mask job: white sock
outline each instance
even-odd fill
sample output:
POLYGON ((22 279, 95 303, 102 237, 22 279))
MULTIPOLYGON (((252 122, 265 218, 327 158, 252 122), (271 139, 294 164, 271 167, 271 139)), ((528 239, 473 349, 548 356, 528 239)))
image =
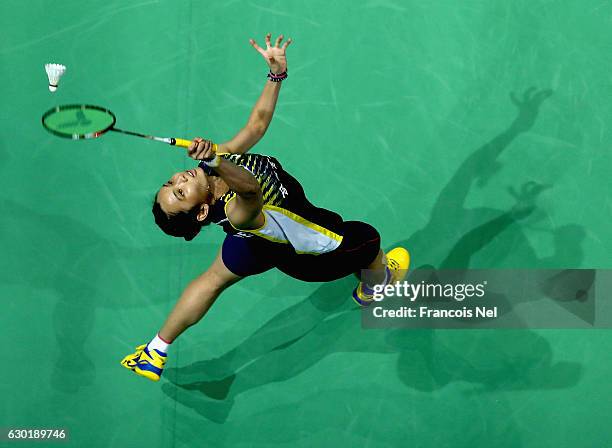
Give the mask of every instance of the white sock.
POLYGON ((171 345, 159 337, 158 333, 154 338, 154 339, 149 342, 148 347, 149 349, 153 349, 166 354, 169 347, 171 345))

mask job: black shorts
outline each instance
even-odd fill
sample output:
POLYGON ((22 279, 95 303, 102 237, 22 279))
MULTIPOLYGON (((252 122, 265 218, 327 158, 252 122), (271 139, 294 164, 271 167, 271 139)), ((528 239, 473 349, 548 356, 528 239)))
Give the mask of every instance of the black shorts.
POLYGON ((369 264, 373 262, 380 250, 380 236, 374 227, 366 223, 355 221, 345 221, 342 226, 343 241, 334 251, 319 255, 303 254, 297 254, 290 245, 272 242, 256 236, 244 238, 228 234, 224 241, 222 249, 222 258, 226 267, 236 275, 244 277, 261 273, 271 269, 276 268, 294 278, 305 281, 316 282, 333 281, 367 268, 369 264))

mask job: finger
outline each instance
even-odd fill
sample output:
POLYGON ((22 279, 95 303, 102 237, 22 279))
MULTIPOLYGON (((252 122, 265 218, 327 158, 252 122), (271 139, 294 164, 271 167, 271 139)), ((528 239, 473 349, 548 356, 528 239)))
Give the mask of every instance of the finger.
POLYGON ((212 142, 209 140, 205 140, 204 145, 204 150, 207 154, 211 149, 212 145, 212 142))
POLYGON ((279 46, 283 38, 283 35, 282 34, 278 36, 275 42, 275 47, 278 48, 279 48, 279 46))
POLYGON ((534 96, 534 100, 539 103, 540 103, 552 95, 552 90, 548 89, 537 92, 534 96))
POLYGON ((254 49, 255 48, 262 56, 266 57, 266 55, 265 50, 264 50, 252 39, 250 39, 250 42, 254 49))
POLYGON ((194 158, 200 160, 201 160, 206 151, 203 144, 198 147, 198 151, 195 153, 194 158))
POLYGON ((195 144, 193 148, 189 150, 189 153, 190 157, 195 158, 195 155, 199 152, 200 142, 198 141, 194 141, 195 144))
POLYGON ((286 41, 285 42, 282 47, 282 50, 286 50, 287 47, 293 42, 291 38, 290 38, 286 41))
POLYGON ((532 86, 525 91, 523 97, 523 101, 526 102, 530 100, 531 98, 532 93, 536 90, 536 87, 532 86))
POLYGON ((263 55, 264 54, 266 53, 264 51, 253 39, 249 39, 249 42, 253 48, 257 50, 257 51, 263 55))
POLYGON ((190 153, 194 151, 201 140, 201 138, 199 137, 195 137, 197 138, 194 138, 188 148, 188 150, 190 153))
POLYGON ((507 188, 507 190, 512 197, 516 200, 518 201, 519 199, 519 194, 516 189, 512 186, 511 186, 507 188))
POLYGON ((534 181, 527 181, 523 186, 523 194, 526 195, 532 195, 535 188, 538 184, 534 181))
POLYGON ((268 33, 265 38, 265 42, 268 50, 269 49, 271 48, 271 43, 270 41, 271 37, 271 33, 268 33))

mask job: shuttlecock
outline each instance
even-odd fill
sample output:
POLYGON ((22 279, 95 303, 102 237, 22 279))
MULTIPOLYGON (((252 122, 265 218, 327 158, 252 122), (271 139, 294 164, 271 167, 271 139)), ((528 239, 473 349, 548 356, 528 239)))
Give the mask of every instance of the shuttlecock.
POLYGON ((49 83, 49 89, 52 93, 56 91, 61 77, 64 73, 66 69, 65 65, 53 63, 45 64, 45 69, 48 77, 49 83))

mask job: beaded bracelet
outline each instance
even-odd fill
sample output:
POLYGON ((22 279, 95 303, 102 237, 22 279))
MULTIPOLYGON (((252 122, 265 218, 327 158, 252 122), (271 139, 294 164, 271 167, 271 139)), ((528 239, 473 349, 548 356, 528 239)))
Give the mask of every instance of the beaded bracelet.
POLYGON ((275 82, 280 82, 288 77, 286 69, 283 73, 279 74, 275 74, 270 71, 267 75, 267 77, 270 81, 275 82))

